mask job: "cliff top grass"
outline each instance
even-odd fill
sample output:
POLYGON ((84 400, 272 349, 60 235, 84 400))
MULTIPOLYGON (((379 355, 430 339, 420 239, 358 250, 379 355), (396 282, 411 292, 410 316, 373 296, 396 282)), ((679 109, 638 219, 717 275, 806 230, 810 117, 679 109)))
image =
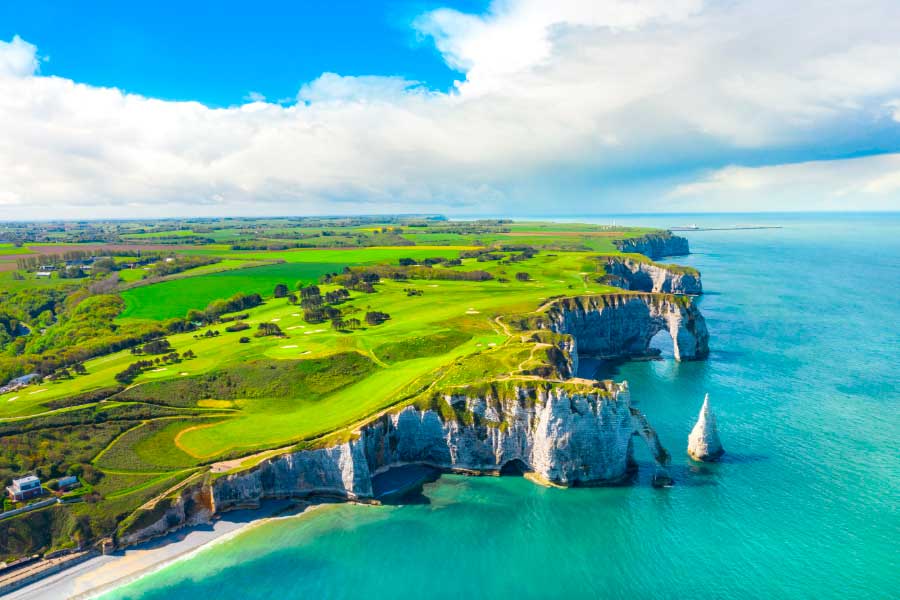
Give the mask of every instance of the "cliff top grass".
MULTIPOLYGON (((248 468, 286 448, 315 447, 351 438, 360 423, 411 404, 432 405, 446 395, 492 392, 501 396, 557 387, 580 393, 609 394, 608 386, 580 380, 563 381, 565 335, 519 327, 564 298, 610 302, 635 295, 595 281, 603 256, 621 256, 613 244, 616 239, 641 237, 653 230, 556 223, 367 221, 325 219, 315 223, 260 219, 192 224, 187 227, 149 223, 115 224, 120 239, 154 248, 166 239, 175 255, 217 256, 222 262, 177 274, 172 280, 148 283, 128 276, 121 289, 103 292, 125 300, 109 335, 122 336, 136 327, 152 327, 238 293, 261 295, 263 303, 238 312, 247 329, 228 331, 234 320, 165 336, 179 362, 163 361, 140 370, 131 382, 120 384, 115 377, 138 360, 160 357, 131 354, 132 343, 96 353, 82 362, 85 371, 0 394, 0 438, 66 428, 75 433, 99 422, 113 424, 102 448, 77 467, 100 472, 90 513, 98 533, 146 502, 151 492, 158 494, 187 476, 214 463, 228 464, 228 470, 248 468), (272 293, 279 283, 298 296, 297 283, 308 285, 349 270, 357 274, 380 273, 373 294, 350 289, 349 297, 333 304, 344 322, 358 321, 355 327, 333 327, 330 322, 307 322, 302 307, 272 293), (375 325, 365 320, 368 313, 383 313, 390 317, 375 325), (254 336, 261 327, 277 327, 280 335, 254 336), (323 244, 319 247, 294 247, 289 244, 323 244)), ((37 279, 25 272, 12 289, 40 289, 51 284, 88 288, 93 282, 37 279)), ((57 320, 28 334, 31 343, 69 325, 61 303, 57 320)), ((6 457, 6 478, 25 468, 27 456, 14 449, 6 457)), ((72 243, 41 241, 40 252, 61 251, 72 243)), ((342 282, 318 283, 322 295, 344 288, 342 282)), ((66 471, 71 463, 47 456, 52 469, 66 471)))

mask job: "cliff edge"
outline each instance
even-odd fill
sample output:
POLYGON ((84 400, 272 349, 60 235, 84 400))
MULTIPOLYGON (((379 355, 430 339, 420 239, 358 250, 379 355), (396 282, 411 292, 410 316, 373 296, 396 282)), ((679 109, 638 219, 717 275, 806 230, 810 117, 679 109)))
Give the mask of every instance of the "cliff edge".
POLYGON ((688 240, 683 237, 674 235, 669 231, 650 233, 640 237, 620 239, 613 242, 619 251, 626 253, 637 253, 642 254, 654 260, 668 256, 678 256, 690 254, 688 240))

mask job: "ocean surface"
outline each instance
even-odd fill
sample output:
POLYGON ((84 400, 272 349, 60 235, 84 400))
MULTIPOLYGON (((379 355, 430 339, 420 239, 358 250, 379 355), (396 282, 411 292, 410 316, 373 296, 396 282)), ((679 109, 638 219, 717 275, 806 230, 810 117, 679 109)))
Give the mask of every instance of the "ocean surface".
POLYGON ((423 503, 398 506, 327 506, 308 515, 264 524, 108 594, 108 598, 176 599, 337 598, 737 598, 896 598, 900 592, 900 266, 900 215, 619 216, 616 223, 665 226, 777 222, 783 229, 686 233, 694 254, 676 261, 701 269, 706 294, 698 301, 712 335, 709 361, 678 364, 670 359, 606 367, 616 378, 629 380, 634 398, 673 455, 674 488, 662 490, 651 488, 652 461, 646 449, 636 440, 641 472, 629 487, 561 490, 538 487, 519 477, 485 478, 446 476, 425 486, 423 503), (697 465, 685 457, 686 440, 708 391, 727 453, 721 463, 697 465))

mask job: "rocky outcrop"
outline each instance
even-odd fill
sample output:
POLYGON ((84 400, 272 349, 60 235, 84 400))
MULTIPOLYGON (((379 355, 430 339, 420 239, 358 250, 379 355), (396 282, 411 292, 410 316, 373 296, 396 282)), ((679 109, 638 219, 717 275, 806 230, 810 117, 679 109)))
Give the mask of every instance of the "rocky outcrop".
POLYGON ((628 290, 658 293, 665 293, 697 295, 702 294, 702 286, 699 272, 691 268, 674 265, 664 265, 644 260, 637 260, 632 258, 616 256, 605 257, 604 268, 606 272, 603 282, 628 290))
POLYGON ((643 415, 632 405, 627 383, 548 382, 535 380, 510 380, 461 389, 455 394, 436 394, 427 401, 386 414, 359 428, 351 438, 320 448, 299 450, 268 459, 248 471, 225 475, 183 491, 177 499, 144 515, 118 540, 124 546, 188 524, 201 522, 217 512, 258 506, 265 499, 324 497, 365 501, 373 497, 372 477, 393 467, 419 463, 447 471, 498 475, 508 464, 521 464, 539 481, 564 486, 615 484, 627 479, 634 471, 633 440, 636 435, 646 439, 660 471, 664 473, 670 458, 643 415))
POLYGON ((668 231, 652 233, 639 237, 617 240, 613 242, 620 252, 642 254, 654 260, 664 257, 686 255, 690 253, 688 240, 683 237, 674 235, 668 231))
POLYGON ((689 298, 664 294, 606 294, 562 299, 549 305, 542 316, 532 325, 537 328, 543 328, 573 336, 578 352, 609 358, 643 356, 651 354, 650 342, 659 331, 668 331, 673 341, 675 360, 700 360, 708 355, 708 333, 703 316, 689 298))
POLYGON ((688 454, 696 461, 714 461, 719 459, 725 452, 718 435, 716 418, 709 406, 709 395, 706 394, 697 422, 689 435, 688 442, 688 454))
POLYGON ((118 539, 118 546, 129 546, 156 537, 164 535, 173 529, 209 522, 215 513, 213 502, 212 489, 204 483, 185 487, 172 497, 162 498, 151 507, 145 507, 134 514, 134 520, 123 527, 118 539))
POLYGON ((668 463, 668 456, 631 402, 627 384, 609 384, 609 389, 525 381, 510 388, 496 387, 434 397, 432 408, 410 407, 384 416, 360 429, 356 438, 328 448, 301 451, 271 459, 250 472, 220 478, 213 487, 216 510, 252 506, 265 498, 300 497, 310 495, 329 495, 353 499, 372 498, 372 476, 393 467, 411 464, 423 464, 448 471, 498 474, 508 462, 519 461, 539 479, 562 486, 609 484, 625 479, 633 468, 633 436, 640 435, 651 441, 651 448, 662 466, 668 463))

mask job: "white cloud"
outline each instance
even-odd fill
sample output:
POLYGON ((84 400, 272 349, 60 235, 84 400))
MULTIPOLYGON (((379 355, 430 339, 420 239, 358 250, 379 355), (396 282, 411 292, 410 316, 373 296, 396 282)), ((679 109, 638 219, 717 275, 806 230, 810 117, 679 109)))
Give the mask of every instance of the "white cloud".
POLYGON ((0 77, 7 76, 20 77, 29 76, 37 72, 39 67, 35 46, 26 42, 17 35, 9 42, 0 40, 0 77))
POLYGON ((850 159, 826 161, 816 161, 760 167, 730 166, 710 173, 698 180, 676 186, 667 196, 679 207, 694 206, 694 210, 768 211, 789 210, 799 207, 823 210, 846 209, 861 210, 896 210, 900 204, 900 153, 850 159), (798 205, 797 198, 813 198, 817 201, 811 206, 798 205))
MULTIPOLYGON (((328 72, 299 89, 296 103, 284 106, 251 92, 245 105, 216 110, 198 103, 163 101, 38 74, 37 48, 18 38, 0 45, 0 218, 76 215, 375 212, 409 210, 494 213, 661 210, 676 201, 688 208, 689 191, 709 197, 720 184, 752 194, 776 185, 761 183, 762 171, 734 167, 679 189, 675 196, 661 200, 664 185, 728 163, 802 160, 826 150, 835 157, 875 147, 899 152, 900 41, 890 24, 900 22, 900 4, 893 0, 844 0, 824 6, 813 0, 736 0, 726 3, 691 0, 501 0, 483 16, 440 10, 422 15, 413 26, 433 39, 448 63, 465 71, 465 77, 450 93, 433 92, 417 82, 391 76, 348 77, 328 72)), ((873 158, 867 181, 842 194, 793 196, 783 208, 855 207, 854 193, 887 196, 896 191, 894 166, 884 158, 873 158)), ((811 169, 807 175, 836 183, 826 169, 811 169)))

